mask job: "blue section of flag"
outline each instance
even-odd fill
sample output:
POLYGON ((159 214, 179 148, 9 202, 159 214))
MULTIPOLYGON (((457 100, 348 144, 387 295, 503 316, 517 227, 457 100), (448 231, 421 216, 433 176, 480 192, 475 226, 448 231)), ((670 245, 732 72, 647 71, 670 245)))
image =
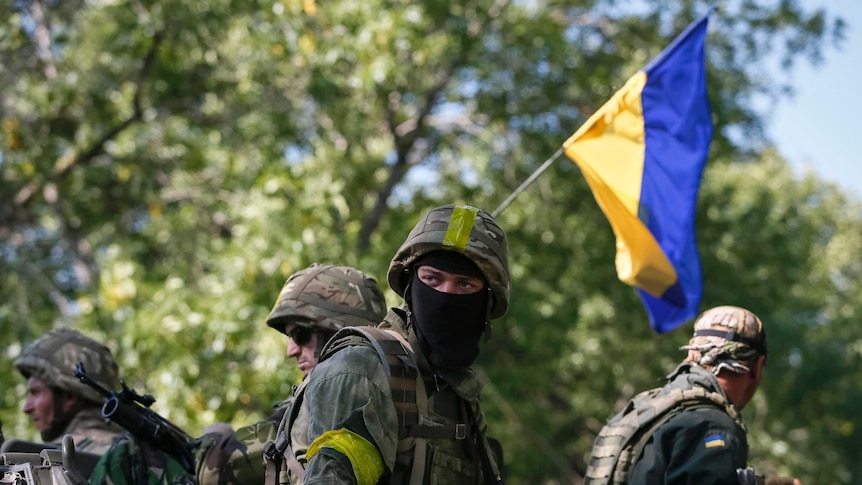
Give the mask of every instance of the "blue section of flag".
POLYGON ((658 298, 638 288, 638 293, 647 311, 652 328, 660 334, 673 329, 696 315, 702 292, 702 277, 695 236, 695 210, 699 185, 712 137, 712 124, 706 89, 705 43, 708 13, 689 26, 655 59, 644 70, 648 78, 642 94, 645 140, 645 158, 640 203, 639 217, 653 235, 677 273, 678 281, 658 298))

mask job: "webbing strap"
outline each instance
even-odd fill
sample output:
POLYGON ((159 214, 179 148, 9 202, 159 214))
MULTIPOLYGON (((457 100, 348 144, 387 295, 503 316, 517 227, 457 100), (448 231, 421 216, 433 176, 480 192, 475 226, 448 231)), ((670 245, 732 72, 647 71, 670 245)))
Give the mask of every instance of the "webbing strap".
POLYGON ((284 463, 302 482, 304 478, 304 468, 297 460, 290 444, 289 426, 295 421, 304 398, 304 392, 309 379, 305 379, 294 392, 294 398, 285 413, 278 427, 275 441, 270 440, 264 445, 265 475, 265 485, 283 485, 291 483, 287 473, 282 467, 284 463))
MULTIPOLYGON (((413 437, 414 445, 413 461, 410 478, 409 485, 422 485, 424 476, 425 466, 427 451, 427 439, 424 437, 413 437)), ((423 381, 417 370, 415 374, 414 386, 415 404, 416 410, 418 414, 417 419, 420 423, 416 426, 421 426, 421 416, 428 414, 428 403, 427 392, 423 381)), ((415 358, 410 345, 402 335, 393 331, 386 331, 387 335, 394 337, 399 341, 405 352, 410 359, 410 363, 415 366, 415 358)), ((401 437, 401 430, 399 430, 400 441, 408 442, 409 440, 401 437)), ((399 413, 399 422, 406 416, 405 414, 399 413)), ((376 329, 379 333, 383 330, 376 329)))
MULTIPOLYGON (((298 461, 288 441, 283 434, 279 438, 279 440, 285 439, 286 442, 282 454, 288 467, 299 480, 301 484, 304 480, 304 469, 298 461)), ((289 483, 286 480, 285 483, 289 483)))
POLYGON ((477 415, 471 403, 466 403, 465 409, 468 415, 470 421, 473 425, 473 429, 475 436, 475 442, 478 449, 484 483, 488 485, 504 485, 504 481, 500 472, 498 465, 492 458, 493 453, 491 451, 485 435, 479 424, 477 415))
POLYGON ((439 439, 456 439, 461 440, 466 439, 470 432, 471 428, 467 423, 455 423, 457 424, 437 425, 427 425, 417 424, 408 427, 409 436, 418 438, 439 439))
MULTIPOLYGON (((409 485, 422 485, 424 474, 427 451, 427 438, 423 437, 416 437, 415 440, 413 460, 409 485)), ((427 391, 421 375, 417 372, 415 380, 416 402, 417 411, 420 417, 420 425, 421 423, 421 416, 428 415, 428 402, 427 391)), ((397 337, 407 349, 411 347, 399 333, 397 337)))
POLYGON ((270 441, 265 446, 264 452, 265 462, 265 483, 268 485, 276 484, 281 485, 290 483, 288 476, 281 467, 281 458, 292 473, 298 478, 300 483, 304 480, 304 469, 295 456, 288 439, 283 431, 279 433, 275 442, 270 441))

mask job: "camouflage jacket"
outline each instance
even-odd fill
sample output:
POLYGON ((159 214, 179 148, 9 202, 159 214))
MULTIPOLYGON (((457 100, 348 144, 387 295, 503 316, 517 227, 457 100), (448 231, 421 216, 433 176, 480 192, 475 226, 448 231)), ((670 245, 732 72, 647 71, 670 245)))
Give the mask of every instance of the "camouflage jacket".
POLYGON ((264 444, 275 438, 278 425, 292 401, 292 398, 279 404, 274 413, 265 420, 240 428, 231 434, 215 434, 205 435, 200 440, 200 445, 196 454, 197 476, 200 484, 217 485, 263 483, 265 475, 263 455, 264 444))
POLYGON ((185 471, 180 463, 168 455, 145 443, 140 442, 131 435, 125 435, 107 452, 100 459, 89 478, 89 485, 190 485, 194 482, 185 471))
POLYGON ((72 435, 75 443, 76 450, 94 454, 103 454, 112 446, 113 442, 126 431, 102 417, 100 408, 93 407, 84 409, 77 413, 63 432, 59 437, 49 442, 51 444, 61 445, 63 436, 67 434, 72 435))
MULTIPOLYGON (((387 483, 408 484, 415 449, 400 447, 399 427, 388 377, 377 353, 370 345, 359 342, 340 342, 333 340, 326 346, 336 350, 331 353, 325 351, 320 362, 311 373, 294 423, 288 423, 292 448, 299 462, 306 467, 304 485, 327 483, 353 483, 356 479, 350 462, 320 451, 306 464, 306 453, 311 443, 326 432, 343 428, 360 429, 377 450, 385 468, 383 478, 387 483)), ((470 368, 450 373, 434 372, 423 356, 415 336, 407 329, 405 312, 391 308, 380 328, 394 330, 406 337, 415 354, 420 375, 424 378, 428 392, 428 414, 422 418, 426 424, 438 424, 442 427, 474 422, 483 435, 486 426, 479 402, 481 384, 470 368), (468 409, 475 419, 467 419, 468 409)), ((483 483, 476 439, 468 432, 459 438, 428 438, 421 482, 458 485, 483 483)), ((363 466, 362 457, 354 457, 353 468, 363 466)), ((466 429, 475 429, 472 424, 466 424, 466 429)), ((491 457, 492 466, 496 472, 496 463, 491 457)), ((491 455, 486 441, 485 452, 491 455)))
MULTIPOLYGON (((715 405, 709 405, 685 409, 668 420, 653 432, 628 475, 628 483, 663 483, 672 484, 695 483, 705 485, 737 483, 737 469, 746 467, 748 448, 746 433, 740 418, 715 405)), ((689 363, 684 363, 668 376, 668 382, 663 388, 663 392, 675 389, 686 389, 698 387, 725 395, 721 385, 712 373, 689 363)))
POLYGON ((90 485, 120 485, 131 484, 168 485, 197 483, 225 485, 230 484, 264 483, 263 445, 275 436, 275 428, 285 412, 288 401, 283 403, 268 419, 239 429, 235 432, 206 434, 197 440, 195 452, 196 477, 189 476, 178 461, 158 450, 127 435, 117 442, 98 462, 89 481, 90 485))

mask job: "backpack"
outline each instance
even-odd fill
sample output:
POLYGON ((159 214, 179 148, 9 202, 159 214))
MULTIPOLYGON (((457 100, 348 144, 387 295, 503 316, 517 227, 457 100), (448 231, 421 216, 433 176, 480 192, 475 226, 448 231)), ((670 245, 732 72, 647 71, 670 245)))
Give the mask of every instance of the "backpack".
POLYGON ((671 389, 657 388, 640 393, 630 400, 624 409, 610 419, 597 436, 593 446, 585 476, 585 484, 603 485, 607 484, 622 485, 628 483, 628 475, 653 433, 671 418, 684 411, 700 407, 716 407, 722 409, 742 427, 742 421, 732 404, 721 393, 709 391, 700 386, 686 389, 671 389))

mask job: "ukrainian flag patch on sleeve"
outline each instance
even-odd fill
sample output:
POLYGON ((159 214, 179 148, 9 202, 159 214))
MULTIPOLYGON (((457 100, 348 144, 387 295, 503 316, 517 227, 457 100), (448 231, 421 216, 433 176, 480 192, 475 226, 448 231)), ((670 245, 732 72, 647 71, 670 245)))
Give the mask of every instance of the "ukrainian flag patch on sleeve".
POLYGON ((719 435, 713 435, 707 436, 704 440, 705 448, 724 447, 725 443, 723 436, 719 435))

